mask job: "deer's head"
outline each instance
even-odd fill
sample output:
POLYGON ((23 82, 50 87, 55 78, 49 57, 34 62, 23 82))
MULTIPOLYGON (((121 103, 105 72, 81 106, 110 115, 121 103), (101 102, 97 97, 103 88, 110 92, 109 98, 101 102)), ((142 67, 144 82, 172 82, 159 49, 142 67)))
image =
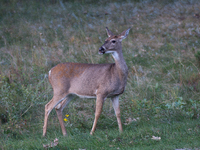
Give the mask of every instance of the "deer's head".
POLYGON ((117 35, 114 35, 106 26, 106 29, 108 37, 105 41, 105 42, 99 49, 99 54, 109 53, 113 53, 119 50, 121 50, 121 41, 126 38, 129 32, 130 28, 124 31, 120 34, 116 36, 117 35))

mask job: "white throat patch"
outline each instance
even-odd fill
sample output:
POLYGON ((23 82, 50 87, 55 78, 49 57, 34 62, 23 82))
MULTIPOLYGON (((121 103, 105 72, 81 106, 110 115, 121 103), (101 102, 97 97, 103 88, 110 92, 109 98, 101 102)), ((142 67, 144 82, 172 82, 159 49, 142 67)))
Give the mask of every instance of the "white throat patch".
POLYGON ((117 52, 114 51, 112 54, 112 55, 115 60, 119 60, 119 56, 117 52))

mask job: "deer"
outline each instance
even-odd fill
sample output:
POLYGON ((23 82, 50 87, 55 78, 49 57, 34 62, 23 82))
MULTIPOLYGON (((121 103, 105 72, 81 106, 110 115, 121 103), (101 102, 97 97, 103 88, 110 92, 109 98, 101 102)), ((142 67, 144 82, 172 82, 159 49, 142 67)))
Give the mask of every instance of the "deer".
POLYGON ((43 131, 43 136, 47 135, 46 134, 47 128, 47 123, 48 117, 51 111, 55 108, 58 119, 62 130, 63 136, 66 136, 67 134, 62 116, 62 111, 69 103, 75 95, 81 98, 96 98, 96 104, 95 117, 92 128, 90 134, 93 135, 97 126, 97 122, 99 118, 102 111, 104 101, 108 98, 111 98, 112 103, 115 113, 120 133, 123 132, 121 119, 120 117, 120 113, 119 96, 124 92, 127 81, 128 72, 128 68, 122 54, 122 40, 128 36, 130 28, 124 31, 120 34, 116 36, 106 27, 106 30, 108 37, 103 45, 99 49, 99 54, 106 54, 110 53, 114 59, 115 63, 97 64, 73 63, 71 62, 61 63, 52 68, 49 72, 48 78, 51 85, 53 89, 53 97, 45 106, 45 113, 43 131))

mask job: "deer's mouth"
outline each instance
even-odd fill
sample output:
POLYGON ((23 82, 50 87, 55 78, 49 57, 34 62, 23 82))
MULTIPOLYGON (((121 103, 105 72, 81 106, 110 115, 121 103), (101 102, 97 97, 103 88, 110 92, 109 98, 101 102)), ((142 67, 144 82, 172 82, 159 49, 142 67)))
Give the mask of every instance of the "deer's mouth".
POLYGON ((104 54, 106 52, 99 51, 99 54, 104 54))

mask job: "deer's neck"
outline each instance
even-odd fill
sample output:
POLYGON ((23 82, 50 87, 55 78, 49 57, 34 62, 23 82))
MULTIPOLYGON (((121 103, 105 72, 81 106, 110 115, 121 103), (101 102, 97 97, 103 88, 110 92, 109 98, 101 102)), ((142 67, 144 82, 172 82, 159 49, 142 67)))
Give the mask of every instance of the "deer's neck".
POLYGON ((128 68, 125 61, 123 57, 122 51, 116 52, 118 51, 116 51, 112 53, 112 55, 115 61, 115 66, 118 73, 122 81, 123 79, 125 83, 126 82, 128 73, 128 68))

